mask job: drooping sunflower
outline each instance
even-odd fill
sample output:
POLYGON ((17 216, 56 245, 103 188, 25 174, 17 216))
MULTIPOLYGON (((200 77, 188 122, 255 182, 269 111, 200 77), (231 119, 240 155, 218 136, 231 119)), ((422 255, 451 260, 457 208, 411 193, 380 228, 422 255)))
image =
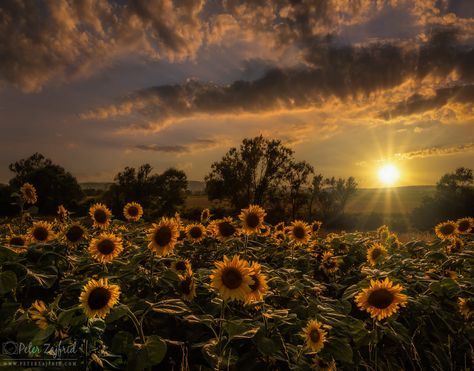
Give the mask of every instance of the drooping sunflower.
POLYGON ((69 212, 63 205, 59 205, 58 208, 57 213, 59 217, 60 222, 62 223, 66 222, 69 217, 69 212))
POLYGON ((257 301, 261 301, 268 290, 268 286, 267 281, 265 275, 261 273, 261 266, 258 262, 253 262, 250 267, 251 271, 250 276, 254 283, 250 285, 251 292, 247 294, 245 299, 246 303, 257 301))
POLYGON ((315 235, 319 232, 322 225, 322 222, 318 221, 314 221, 311 225, 311 231, 313 235, 315 235))
POLYGON ((100 203, 97 203, 92 206, 91 206, 89 210, 89 214, 91 217, 93 221, 93 225, 95 228, 99 228, 103 229, 107 228, 110 223, 112 214, 110 210, 105 205, 100 203))
POLYGON ((440 223, 435 227, 435 232, 439 239, 446 240, 454 237, 458 232, 456 223, 452 221, 448 221, 440 223))
POLYGON ((252 291, 250 287, 254 282, 251 277, 251 270, 247 261, 245 260, 240 260, 239 256, 235 255, 231 261, 226 255, 222 262, 215 262, 216 269, 212 273, 210 276, 211 280, 211 286, 219 291, 224 300, 239 300, 244 301, 247 295, 252 291))
POLYGON ((113 306, 118 302, 120 293, 120 287, 117 285, 109 283, 107 278, 102 278, 97 281, 93 279, 89 280, 84 287, 79 299, 80 301, 80 305, 88 318, 105 318, 113 306))
POLYGON ((89 246, 89 252, 93 258, 97 261, 101 263, 109 263, 123 251, 123 247, 121 238, 111 233, 101 233, 98 238, 92 239, 89 246))
POLYGON ((186 275, 192 275, 192 269, 191 264, 189 259, 177 259, 171 263, 171 269, 179 275, 185 276, 186 275))
POLYGON ((226 240, 230 238, 235 236, 237 230, 233 223, 232 217, 225 217, 224 219, 216 220, 212 221, 210 225, 209 224, 209 229, 216 238, 220 240, 226 240))
POLYGON ((161 256, 165 256, 169 254, 174 248, 177 242, 179 235, 179 230, 177 222, 173 219, 166 218, 162 218, 159 223, 153 223, 152 228, 148 230, 147 236, 149 240, 148 248, 152 250, 156 255, 161 256))
POLYGON ((307 325, 303 330, 303 336, 305 340, 306 349, 307 348, 314 352, 318 352, 324 347, 324 343, 326 339, 327 332, 322 329, 322 323, 316 320, 310 320, 307 325))
POLYGON ((186 227, 186 236, 189 241, 193 243, 198 243, 202 241, 206 236, 206 228, 201 224, 195 223, 197 224, 191 224, 186 227))
POLYGON ((78 245, 85 240, 87 236, 87 231, 80 223, 76 222, 72 224, 71 224, 64 229, 62 233, 63 239, 66 243, 68 245, 72 247, 74 247, 78 245))
POLYGON ((242 209, 240 215, 239 213, 239 218, 242 222, 242 230, 245 234, 249 234, 258 233, 263 224, 266 213, 264 209, 257 205, 249 205, 248 209, 242 209))
POLYGON ((405 307, 408 300, 406 295, 401 293, 404 288, 398 284, 394 285, 392 281, 387 278, 384 280, 371 280, 369 288, 366 288, 356 295, 355 300, 358 307, 367 311, 371 316, 379 321, 390 316, 398 311, 399 307, 405 307))
POLYGON ((474 299, 472 298, 460 298, 462 297, 458 298, 458 302, 459 310, 464 317, 465 319, 469 320, 470 318, 474 318, 474 299))
POLYGON ((124 206, 123 213, 124 217, 129 221, 138 221, 143 215, 143 209, 141 205, 139 203, 135 202, 129 202, 124 206))
POLYGON ((196 292, 195 281, 192 275, 183 275, 185 276, 180 276, 180 279, 178 285, 178 289, 184 299, 188 301, 192 301, 196 295, 196 292))
POLYGON ((311 236, 311 230, 309 225, 305 222, 298 220, 292 222, 290 227, 289 228, 289 237, 292 242, 299 245, 308 243, 311 236))
POLYGON ((385 247, 379 243, 376 242, 372 244, 372 246, 368 249, 367 254, 367 261, 373 266, 374 266, 383 261, 388 253, 385 247))
POLYGON ((458 233, 462 234, 466 234, 472 232, 474 229, 474 218, 470 217, 465 217, 467 218, 461 218, 456 221, 458 233))
POLYGON ((21 198, 23 199, 25 203, 31 204, 35 204, 37 201, 37 193, 35 188, 32 184, 28 183, 24 183, 20 189, 21 198))
POLYGON ((339 260, 335 257, 334 257, 332 252, 328 251, 325 251, 322 256, 321 267, 325 272, 329 273, 333 273, 339 270, 339 260))
POLYGON ((30 228, 29 233, 30 241, 34 243, 45 243, 55 238, 56 236, 52 229, 51 223, 44 221, 38 221, 33 223, 33 226, 30 228))
POLYGON ((209 209, 207 208, 206 208, 202 210, 200 218, 202 224, 208 222, 211 216, 211 213, 209 209))
POLYGON ((313 364, 313 368, 317 371, 335 371, 337 370, 336 363, 334 359, 328 360, 323 359, 319 357, 315 357, 313 364))
POLYGON ((377 230, 377 234, 379 239, 383 241, 384 241, 389 237, 390 233, 389 228, 385 225, 381 225, 377 230))
POLYGON ((457 237, 456 237, 452 239, 447 247, 447 252, 450 253, 457 253, 462 251, 464 244, 463 240, 457 237))
POLYGON ((12 235, 7 238, 7 242, 10 247, 15 248, 26 248, 26 247, 28 244, 28 236, 20 235, 12 235))
POLYGON ((48 310, 46 305, 43 301, 39 300, 35 300, 35 301, 28 310, 28 314, 31 319, 35 321, 38 327, 43 330, 47 328, 49 324, 48 317, 48 310))

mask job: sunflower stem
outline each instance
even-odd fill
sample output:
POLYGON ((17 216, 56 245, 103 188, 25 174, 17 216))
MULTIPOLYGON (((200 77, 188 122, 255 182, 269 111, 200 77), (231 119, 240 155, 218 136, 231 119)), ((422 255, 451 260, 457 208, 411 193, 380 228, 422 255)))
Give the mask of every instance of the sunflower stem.
POLYGON ((132 321, 134 325, 142 343, 145 344, 145 338, 143 330, 136 316, 131 310, 128 306, 126 306, 127 310, 127 313, 129 317, 132 321))

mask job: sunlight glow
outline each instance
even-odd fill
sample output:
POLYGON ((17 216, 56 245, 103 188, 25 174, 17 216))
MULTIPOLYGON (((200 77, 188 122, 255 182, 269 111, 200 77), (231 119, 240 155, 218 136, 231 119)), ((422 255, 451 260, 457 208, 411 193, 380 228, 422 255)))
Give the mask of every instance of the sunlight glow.
POLYGON ((378 169, 378 177, 381 182, 386 186, 391 186, 399 179, 400 175, 400 173, 397 167, 392 164, 386 164, 378 169))

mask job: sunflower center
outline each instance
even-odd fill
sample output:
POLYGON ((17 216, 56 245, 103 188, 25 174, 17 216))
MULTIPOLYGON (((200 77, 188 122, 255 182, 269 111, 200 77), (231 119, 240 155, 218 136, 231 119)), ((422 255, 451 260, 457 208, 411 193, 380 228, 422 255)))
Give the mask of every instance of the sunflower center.
POLYGON ((191 228, 189 232, 191 237, 194 239, 198 239, 198 238, 202 237, 202 231, 200 227, 196 226, 195 226, 191 228))
POLYGON ((94 217, 95 221, 102 224, 106 222, 107 220, 107 214, 103 209, 99 209, 94 211, 94 217))
POLYGON ((296 238, 299 239, 304 239, 306 234, 304 228, 300 226, 295 226, 293 229, 293 233, 296 238))
POLYGON ((9 243, 11 244, 9 245, 20 246, 24 246, 25 242, 23 238, 18 236, 15 236, 11 238, 9 243))
POLYGON ((388 290, 384 288, 380 289, 377 289, 371 293, 370 293, 368 297, 368 304, 378 309, 384 309, 388 307, 392 304, 394 299, 394 295, 388 290))
POLYGON ((449 235, 453 233, 455 229, 455 227, 451 224, 446 224, 440 228, 441 233, 445 235, 449 235))
POLYGON ((167 226, 163 226, 156 230, 156 231, 154 235, 154 240, 157 245, 161 246, 165 246, 169 244, 171 242, 172 234, 171 228, 167 226))
POLYGON ((243 278, 241 273, 238 269, 231 267, 230 268, 226 268, 222 273, 222 281, 225 286, 230 289, 234 289, 239 288, 243 281, 243 278))
POLYGON ((110 292, 107 288, 101 287, 96 287, 98 288, 93 289, 90 293, 87 300, 88 306, 93 310, 98 310, 103 308, 106 307, 111 297, 111 293, 110 292))
POLYGON ((34 238, 38 241, 43 241, 47 240, 48 236, 49 233, 47 228, 43 227, 36 227, 33 232, 33 234, 34 238))
POLYGON ((235 228, 231 223, 227 222, 222 222, 218 224, 219 232, 223 237, 228 237, 232 236, 235 232, 235 228))
POLYGON ((209 217, 209 213, 206 209, 206 211, 203 211, 201 216, 202 220, 207 220, 209 217))
POLYGON ((251 275, 251 277, 254 282, 250 287, 252 291, 253 292, 258 290, 260 286, 260 281, 257 275, 251 275))
POLYGON ((461 221, 460 221, 458 225, 458 228, 460 232, 466 232, 470 227, 470 222, 465 220, 461 221))
POLYGON ((336 262, 332 259, 331 258, 327 259, 324 263, 324 267, 330 269, 335 267, 336 266, 336 262))
POLYGON ((313 224, 312 226, 312 230, 314 233, 318 232, 320 227, 319 224, 313 224))
POLYGON ((382 251, 379 249, 374 249, 372 252, 372 258, 375 260, 379 258, 382 254, 382 251))
POLYGON ((181 261, 178 261, 175 266, 175 269, 179 271, 185 271, 187 267, 186 266, 185 262, 181 261))
POLYGON ((130 206, 127 211, 130 216, 134 217, 138 215, 139 213, 138 208, 135 206, 130 206))
POLYGON ((310 338, 312 342, 317 343, 320 339, 320 334, 318 329, 312 329, 309 335, 310 338))
POLYGON ((258 215, 254 213, 249 213, 246 217, 246 224, 251 228, 257 228, 260 223, 260 219, 258 215))
POLYGON ((66 238, 71 242, 76 242, 80 240, 83 237, 84 233, 83 229, 79 226, 75 225, 73 226, 71 226, 66 233, 66 238))
POLYGON ((97 248, 101 254, 106 255, 108 255, 112 253, 115 249, 115 242, 109 239, 103 239, 97 244, 97 248))

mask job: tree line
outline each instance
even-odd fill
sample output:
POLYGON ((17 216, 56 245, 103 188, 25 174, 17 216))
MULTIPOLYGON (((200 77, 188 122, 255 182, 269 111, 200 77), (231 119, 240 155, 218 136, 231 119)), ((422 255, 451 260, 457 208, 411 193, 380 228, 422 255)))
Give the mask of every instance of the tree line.
MULTIPOLYGON (((309 221, 320 220, 329 228, 353 229, 355 215, 345 213, 346 206, 357 191, 358 186, 354 177, 342 178, 326 177, 316 172, 309 162, 295 160, 293 150, 278 140, 259 137, 244 139, 239 147, 230 148, 220 161, 212 163, 210 171, 205 178, 205 188, 208 199, 212 201, 224 201, 232 208, 225 213, 236 212, 250 204, 258 204, 266 209, 268 222, 275 223, 284 220, 304 219, 309 221)), ((9 170, 14 174, 7 185, 0 185, 0 215, 14 215, 19 211, 11 195, 25 183, 32 183, 38 192, 37 212, 44 215, 55 214, 60 204, 80 215, 85 215, 91 203, 99 201, 106 203, 117 217, 122 217, 122 208, 127 202, 136 201, 145 206, 147 218, 151 220, 162 215, 172 215, 177 211, 192 218, 192 210, 186 210, 185 205, 187 193, 187 176, 183 171, 171 167, 158 175, 148 163, 137 168, 127 167, 115 176, 113 184, 104 192, 94 195, 86 194, 73 175, 41 154, 37 153, 9 165, 9 170)), ((412 226, 419 229, 430 229, 439 221, 473 215, 474 193, 474 177, 471 169, 459 168, 455 172, 443 175, 437 184, 435 195, 424 198, 411 215, 412 226)))

